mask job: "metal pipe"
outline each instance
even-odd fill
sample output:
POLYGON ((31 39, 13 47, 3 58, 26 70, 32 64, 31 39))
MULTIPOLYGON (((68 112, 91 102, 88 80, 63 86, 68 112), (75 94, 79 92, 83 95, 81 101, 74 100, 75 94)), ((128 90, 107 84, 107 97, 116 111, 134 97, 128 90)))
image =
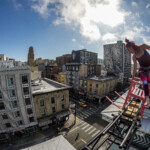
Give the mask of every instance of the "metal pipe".
POLYGON ((133 118, 133 122, 129 130, 128 131, 128 132, 120 145, 119 148, 123 148, 123 147, 129 136, 131 132, 134 128, 136 128, 135 124, 137 123, 137 118, 139 113, 141 109, 142 104, 142 100, 139 107, 139 108, 134 119, 133 118))

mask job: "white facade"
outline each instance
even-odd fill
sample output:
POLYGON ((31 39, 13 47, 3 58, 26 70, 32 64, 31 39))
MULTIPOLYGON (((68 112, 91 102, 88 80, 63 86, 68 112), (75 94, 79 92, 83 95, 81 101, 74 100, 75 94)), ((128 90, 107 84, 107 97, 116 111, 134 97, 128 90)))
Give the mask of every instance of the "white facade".
POLYGON ((4 54, 0 54, 0 61, 6 61, 7 59, 5 55, 4 54))
POLYGON ((5 68, 0 68, 0 133, 8 132, 12 132, 15 133, 15 131, 20 131, 37 124, 36 117, 35 115, 33 102, 31 90, 30 73, 30 68, 27 66, 17 66, 19 67, 5 68))

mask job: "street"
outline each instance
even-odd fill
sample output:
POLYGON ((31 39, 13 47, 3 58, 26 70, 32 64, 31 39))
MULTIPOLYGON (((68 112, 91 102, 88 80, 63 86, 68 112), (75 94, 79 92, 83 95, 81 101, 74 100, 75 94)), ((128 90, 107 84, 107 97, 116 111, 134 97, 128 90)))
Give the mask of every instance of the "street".
POLYGON ((76 104, 77 117, 76 118, 76 123, 72 129, 67 133, 66 138, 76 149, 80 149, 81 148, 93 138, 108 124, 107 122, 101 119, 101 115, 100 114, 101 108, 95 106, 91 104, 91 106, 89 105, 88 104, 87 108, 84 108, 79 105, 78 101, 72 100, 70 100, 76 104), (79 133, 79 135, 78 139, 76 139, 77 133, 79 133))

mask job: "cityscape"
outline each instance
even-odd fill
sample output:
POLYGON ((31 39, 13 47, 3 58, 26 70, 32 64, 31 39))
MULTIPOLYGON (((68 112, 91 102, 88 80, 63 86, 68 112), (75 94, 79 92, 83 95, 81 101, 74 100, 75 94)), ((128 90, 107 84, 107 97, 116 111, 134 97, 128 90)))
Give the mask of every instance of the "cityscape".
POLYGON ((137 0, 139 1, 131 0, 130 2, 119 0, 91 0, 87 1, 47 0, 15 0, 7 1, 0 2, 1 13, 0 14, 1 21, 0 30, 1 35, 0 40, 0 150, 121 150, 150 150, 150 110, 144 106, 146 98, 138 72, 141 65, 137 64, 135 79, 133 78, 134 70, 132 55, 125 45, 125 38, 129 38, 139 44, 143 43, 150 44, 149 34, 150 30, 148 21, 150 13, 150 3, 145 1, 137 0))

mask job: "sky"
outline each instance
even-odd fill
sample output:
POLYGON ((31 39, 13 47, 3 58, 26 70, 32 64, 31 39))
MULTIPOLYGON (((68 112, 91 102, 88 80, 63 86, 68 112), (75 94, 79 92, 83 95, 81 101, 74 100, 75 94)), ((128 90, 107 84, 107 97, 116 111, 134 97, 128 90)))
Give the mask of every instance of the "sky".
POLYGON ((144 44, 150 45, 150 0, 0 0, 0 54, 4 54, 10 58, 15 58, 16 60, 25 61, 27 60, 28 50, 31 45, 34 49, 35 58, 41 57, 44 59, 53 59, 64 54, 71 54, 72 50, 86 49, 90 51, 98 53, 98 58, 103 58, 103 45, 107 44, 111 44, 121 40, 124 42, 125 37, 132 40, 137 44, 146 43, 144 44))

